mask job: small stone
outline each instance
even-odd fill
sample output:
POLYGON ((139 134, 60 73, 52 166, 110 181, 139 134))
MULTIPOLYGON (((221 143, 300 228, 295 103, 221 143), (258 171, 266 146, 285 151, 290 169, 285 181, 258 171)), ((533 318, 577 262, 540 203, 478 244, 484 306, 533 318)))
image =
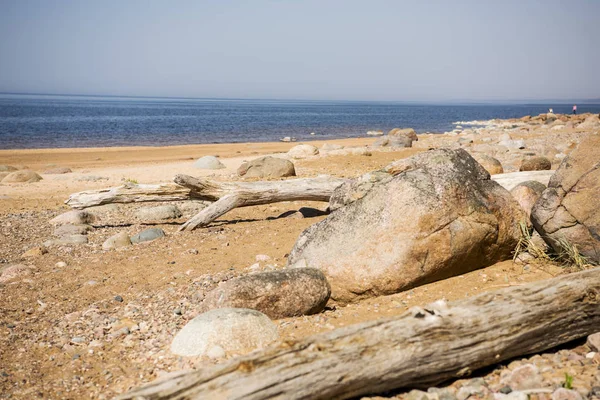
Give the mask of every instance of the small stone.
POLYGON ((220 346, 225 352, 246 353, 263 347, 278 339, 277 327, 266 315, 254 310, 226 308, 221 308, 201 314, 184 326, 175 337, 171 345, 171 351, 175 354, 185 356, 205 356, 215 346, 220 346))
POLYGON ((132 243, 130 238, 126 232, 121 232, 112 236, 105 241, 102 246, 103 250, 117 249, 123 247, 130 246, 132 243))
POLYGON ((211 359, 221 359, 225 358, 226 354, 225 350, 220 346, 216 345, 217 346, 212 346, 206 353, 207 357, 211 359))
POLYGON ((71 340, 71 342, 76 344, 80 344, 84 342, 85 342, 85 338, 81 337, 73 337, 71 340))
POLYGON ((174 311, 174 314, 177 315, 182 315, 182 310, 180 308, 176 308, 174 311))
POLYGON ((121 297, 123 296, 118 295, 117 294, 114 298, 115 301, 119 302, 123 302, 125 300, 121 297))
POLYGON ((556 390, 555 390, 552 395, 552 400, 583 400, 583 399, 580 393, 574 390, 570 390, 565 388, 560 388, 556 390))
POLYGON ((21 258, 37 258, 42 256, 43 255, 48 253, 47 249, 44 247, 39 246, 30 249, 21 255, 21 258))
POLYGON ((513 391, 511 387, 509 386, 503 386, 503 387, 499 389, 499 392, 503 394, 508 394, 512 392, 513 391))
POLYGON ((51 168, 42 172, 45 174, 61 174, 72 173, 72 171, 70 168, 66 167, 54 167, 56 168, 51 168))
POLYGON ((411 390, 409 393, 404 396, 404 400, 430 400, 430 397, 428 393, 418 390, 411 390))
POLYGON ((58 268, 63 268, 67 266, 67 263, 62 261, 60 261, 55 264, 55 266, 58 268))
POLYGON ((542 378, 538 368, 532 364, 526 364, 516 368, 501 379, 502 383, 510 387, 514 390, 520 390, 535 389, 543 387, 542 378))

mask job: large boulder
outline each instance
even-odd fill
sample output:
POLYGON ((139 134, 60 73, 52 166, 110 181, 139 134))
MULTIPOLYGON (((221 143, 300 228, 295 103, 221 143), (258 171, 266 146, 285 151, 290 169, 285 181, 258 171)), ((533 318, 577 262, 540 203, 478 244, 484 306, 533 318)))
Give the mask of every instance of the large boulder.
POLYGON ((33 171, 29 170, 20 170, 18 171, 12 172, 2 179, 2 183, 33 183, 42 180, 42 177, 33 171))
POLYGON ((330 296, 330 287, 325 276, 320 270, 309 268, 300 268, 277 271, 272 271, 242 276, 225 282, 220 285, 208 294, 202 305, 205 310, 224 307, 253 309, 261 312, 273 319, 277 319, 318 313, 323 310, 330 296))
POLYGON ((547 188, 533 208, 531 216, 535 228, 552 248, 558 252, 562 251, 564 241, 576 246, 579 252, 595 263, 600 263, 600 209, 597 202, 600 197, 600 135, 590 135, 568 156, 564 159, 557 170, 551 178, 547 188))
POLYGON ((219 358, 228 355, 247 353, 265 346, 279 339, 277 327, 267 316, 257 311, 248 309, 220 308, 201 314, 186 324, 175 337, 171 345, 172 353, 183 356, 205 356, 219 358))
POLYGON ((397 136, 404 136, 409 138, 413 141, 418 141, 418 137, 414 129, 412 128, 403 128, 405 129, 398 128, 394 128, 388 132, 388 136, 392 137, 397 136))
POLYGON ((294 165, 291 161, 279 158, 267 156, 243 163, 238 169, 237 172, 239 176, 258 178, 276 178, 294 176, 296 175, 294 165))
POLYGON ((314 267, 323 271, 332 287, 332 299, 344 304, 362 298, 394 293, 413 287, 473 270, 510 258, 519 238, 518 222, 527 218, 519 205, 504 188, 490 179, 490 174, 464 150, 439 149, 397 161, 386 168, 387 174, 370 174, 371 178, 343 185, 336 190, 346 194, 332 196, 342 205, 322 221, 310 227, 301 234, 288 258, 288 267, 314 267))

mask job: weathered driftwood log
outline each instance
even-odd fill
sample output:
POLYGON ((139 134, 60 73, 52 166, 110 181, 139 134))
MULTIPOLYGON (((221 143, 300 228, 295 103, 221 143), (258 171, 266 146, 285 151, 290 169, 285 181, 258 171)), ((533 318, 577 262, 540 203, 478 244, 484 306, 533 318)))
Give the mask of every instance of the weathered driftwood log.
POLYGON ((509 191, 521 183, 528 181, 536 181, 541 183, 547 186, 550 178, 555 172, 554 170, 545 170, 543 171, 524 171, 491 175, 491 179, 497 182, 502 186, 509 191))
POLYGON ((181 226, 179 230, 192 230, 206 225, 235 208, 273 203, 277 202, 302 200, 311 201, 321 201, 328 202, 335 188, 342 184, 345 180, 340 178, 322 177, 279 181, 241 182, 217 182, 196 178, 186 175, 177 175, 174 179, 175 183, 190 189, 193 197, 214 202, 181 226))
POLYGON ((598 331, 600 324, 600 268, 525 285, 482 294, 478 296, 449 304, 438 302, 424 308, 414 308, 400 316, 355 325, 314 336, 298 342, 288 342, 235 359, 225 364, 157 381, 118 398, 125 399, 342 399, 399 388, 427 387, 448 379, 468 375, 471 371, 518 356, 542 351, 598 331))
POLYGON ((78 209, 105 204, 114 203, 122 203, 143 202, 166 201, 188 200, 191 198, 189 189, 183 187, 175 184, 137 184, 129 183, 122 186, 104 189, 85 191, 71 194, 65 204, 78 209))

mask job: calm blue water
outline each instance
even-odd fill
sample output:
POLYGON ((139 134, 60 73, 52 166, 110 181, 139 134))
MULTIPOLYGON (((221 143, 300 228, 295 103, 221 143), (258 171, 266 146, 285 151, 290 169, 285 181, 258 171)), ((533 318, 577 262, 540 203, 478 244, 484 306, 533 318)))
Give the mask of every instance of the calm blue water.
MULTIPOLYGON (((452 122, 459 121, 518 117, 546 112, 550 106, 558 113, 569 113, 572 105, 411 105, 381 102, 338 102, 306 101, 157 99, 45 96, 0 95, 0 149, 32 148, 117 146, 136 145, 169 145, 210 143, 275 141, 285 136, 294 136, 300 141, 331 138, 364 137, 368 130, 388 130, 395 127, 413 127, 419 132, 442 132, 453 129, 452 122)), ((600 105, 582 105, 578 112, 600 112, 600 105)))

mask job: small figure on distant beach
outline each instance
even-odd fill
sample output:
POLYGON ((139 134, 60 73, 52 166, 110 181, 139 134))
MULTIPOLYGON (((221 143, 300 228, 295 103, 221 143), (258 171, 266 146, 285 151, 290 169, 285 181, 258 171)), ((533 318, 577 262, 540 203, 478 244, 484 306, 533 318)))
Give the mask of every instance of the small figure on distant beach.
POLYGON ((573 105, 572 112, 574 115, 577 114, 577 105, 573 105))
POLYGON ((553 113, 553 109, 551 108, 549 108, 549 113, 553 113))

